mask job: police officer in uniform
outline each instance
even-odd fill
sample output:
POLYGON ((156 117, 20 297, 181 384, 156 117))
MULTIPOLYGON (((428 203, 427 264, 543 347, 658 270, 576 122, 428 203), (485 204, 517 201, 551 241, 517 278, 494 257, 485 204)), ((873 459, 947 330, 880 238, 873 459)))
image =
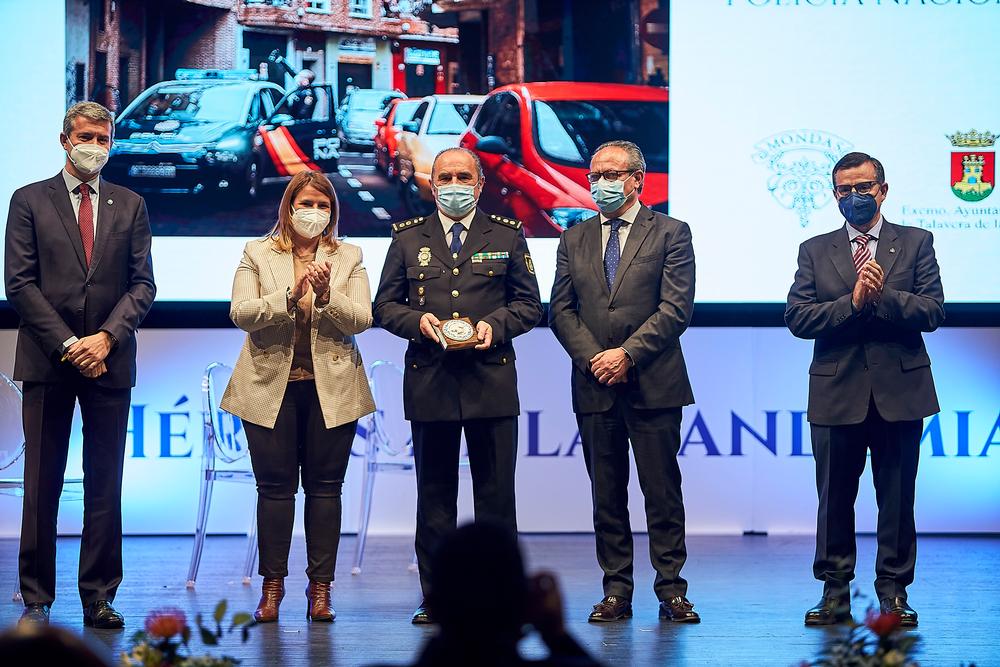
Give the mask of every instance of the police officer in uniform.
POLYGON ((512 339, 536 326, 543 313, 534 269, 519 221, 485 213, 476 207, 485 180, 477 156, 464 148, 449 148, 437 155, 432 166, 432 187, 438 208, 436 213, 395 224, 374 306, 374 324, 410 341, 405 356, 403 395, 405 417, 411 422, 418 491, 416 545, 423 601, 412 617, 413 624, 433 623, 427 604, 430 557, 442 536, 456 527, 460 443, 463 430, 467 441, 477 520, 490 519, 516 532, 514 478, 519 407, 512 339), (475 348, 444 350, 435 330, 443 321, 468 317, 474 325, 475 348))

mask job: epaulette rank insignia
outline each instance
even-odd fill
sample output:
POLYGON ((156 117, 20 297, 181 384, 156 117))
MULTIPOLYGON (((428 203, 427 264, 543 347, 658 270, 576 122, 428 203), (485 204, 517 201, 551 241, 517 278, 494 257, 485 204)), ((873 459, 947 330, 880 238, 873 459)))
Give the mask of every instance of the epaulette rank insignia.
POLYGON ((491 221, 495 223, 511 227, 515 229, 520 229, 522 222, 518 220, 497 215, 492 215, 491 213, 490 217, 491 221))
POLYGON ((423 224, 426 218, 422 217, 418 217, 401 222, 392 224, 392 231, 397 232, 423 224))

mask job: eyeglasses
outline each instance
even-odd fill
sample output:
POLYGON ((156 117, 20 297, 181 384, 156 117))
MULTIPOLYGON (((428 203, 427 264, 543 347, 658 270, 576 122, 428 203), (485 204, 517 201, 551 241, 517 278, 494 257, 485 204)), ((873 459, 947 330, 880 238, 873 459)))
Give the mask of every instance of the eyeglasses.
POLYGON ((852 190, 861 195, 869 194, 873 189, 881 185, 881 184, 876 181, 868 181, 859 183, 851 185, 839 185, 834 188, 837 193, 842 196, 846 196, 850 194, 852 190))
POLYGON ((597 183, 602 177, 609 181, 616 181, 623 176, 629 176, 637 172, 637 170, 622 171, 616 170, 609 170, 601 172, 590 172, 586 174, 587 180, 591 183, 597 183))

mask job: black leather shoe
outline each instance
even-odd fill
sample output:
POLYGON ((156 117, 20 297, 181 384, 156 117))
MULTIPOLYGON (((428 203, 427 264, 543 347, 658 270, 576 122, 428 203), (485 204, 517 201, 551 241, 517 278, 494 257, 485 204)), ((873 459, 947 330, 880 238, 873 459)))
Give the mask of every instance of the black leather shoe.
POLYGON ((805 625, 812 626, 832 625, 851 619, 850 604, 849 600, 836 597, 823 597, 816 606, 806 612, 805 617, 805 625))
POLYGON ((435 623, 425 600, 424 599, 414 612, 411 618, 411 623, 415 625, 423 625, 435 623))
POLYGON ((31 626, 32 625, 47 625, 49 622, 49 617, 50 609, 48 605, 39 603, 26 604, 17 625, 31 626))
POLYGON ((100 600, 84 608, 84 626, 100 629, 120 629, 124 627, 125 621, 123 615, 116 611, 108 601, 104 600, 100 600))
POLYGON ((881 612, 897 614, 900 618, 900 627, 908 628, 917 627, 918 623, 918 614, 908 604, 906 599, 902 597, 896 597, 892 598, 887 598, 880 601, 881 612))
POLYGON ((594 605, 593 609, 588 618, 588 622, 612 622, 621 620, 631 618, 633 614, 630 600, 620 596, 605 596, 598 604, 594 605))
POLYGON ((694 606, 685 596, 676 596, 665 601, 660 601, 659 614, 659 618, 666 619, 679 623, 700 623, 700 617, 698 613, 693 610, 694 606))

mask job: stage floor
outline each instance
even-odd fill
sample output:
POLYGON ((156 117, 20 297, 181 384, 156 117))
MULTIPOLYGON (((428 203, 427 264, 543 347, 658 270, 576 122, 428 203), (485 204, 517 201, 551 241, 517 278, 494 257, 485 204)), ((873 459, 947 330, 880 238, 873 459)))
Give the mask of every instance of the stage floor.
MULTIPOLYGON (((704 619, 700 625, 680 626, 658 621, 645 536, 637 536, 635 618, 617 624, 591 625, 585 621, 590 608, 602 595, 591 535, 530 535, 522 537, 529 568, 557 571, 564 592, 568 629, 597 657, 613 665, 796 665, 816 654, 825 633, 802 625, 803 612, 820 598, 820 585, 811 577, 812 537, 689 537, 689 560, 683 572, 690 583, 689 596, 704 619)), ((371 537, 362 575, 349 574, 355 539, 347 535, 342 542, 333 602, 338 615, 334 625, 309 625, 305 619, 304 539, 295 539, 280 623, 252 628, 249 643, 226 642, 223 652, 243 660, 243 665, 361 665, 375 662, 406 663, 433 630, 410 625, 409 616, 419 599, 416 575, 407 571, 413 541, 400 537, 371 537)), ((259 576, 251 586, 242 586, 238 572, 243 560, 244 537, 209 537, 196 591, 185 590, 185 577, 192 540, 186 537, 132 537, 125 540, 125 579, 115 604, 128 618, 125 632, 83 630, 75 580, 79 539, 60 539, 58 562, 58 598, 52 610, 52 621, 96 638, 118 654, 152 608, 170 605, 209 616, 217 601, 226 598, 232 611, 253 611, 259 594, 259 576)), ((1000 664, 1000 654, 994 622, 1000 615, 1000 537, 920 537, 916 581, 910 589, 910 602, 920 614, 920 665, 953 667, 974 661, 978 667, 1000 664)), ((17 619, 21 606, 10 601, 16 561, 16 540, 0 540, 0 625, 5 627, 17 619)), ((865 595, 872 596, 874 537, 859 538, 859 582, 865 595)), ((521 651, 528 656, 544 655, 542 646, 534 635, 523 642, 521 651)))

